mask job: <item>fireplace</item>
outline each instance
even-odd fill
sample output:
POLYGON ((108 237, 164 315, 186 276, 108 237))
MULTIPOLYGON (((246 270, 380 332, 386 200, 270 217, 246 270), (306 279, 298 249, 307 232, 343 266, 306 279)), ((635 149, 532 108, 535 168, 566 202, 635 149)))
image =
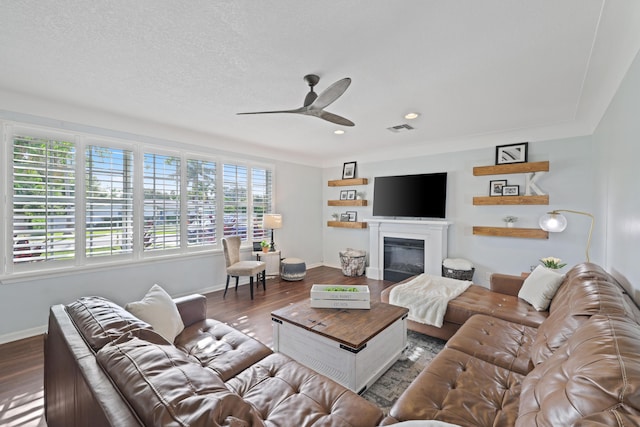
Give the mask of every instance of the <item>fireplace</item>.
POLYGON ((399 220, 374 218, 367 220, 370 235, 369 244, 369 266, 367 270, 367 277, 379 280, 399 281, 407 277, 424 272, 428 274, 440 276, 441 272, 442 261, 447 257, 447 233, 450 222, 433 220, 399 220), (412 266, 404 272, 403 277, 397 276, 393 278, 393 271, 390 277, 385 270, 403 270, 404 268, 397 268, 397 264, 411 264, 412 266), (385 241, 391 242, 392 248, 385 248, 385 241))
POLYGON ((384 237, 384 259, 383 263, 384 267, 383 278, 386 280, 397 282, 412 276, 420 274, 424 272, 424 240, 389 237, 384 237))

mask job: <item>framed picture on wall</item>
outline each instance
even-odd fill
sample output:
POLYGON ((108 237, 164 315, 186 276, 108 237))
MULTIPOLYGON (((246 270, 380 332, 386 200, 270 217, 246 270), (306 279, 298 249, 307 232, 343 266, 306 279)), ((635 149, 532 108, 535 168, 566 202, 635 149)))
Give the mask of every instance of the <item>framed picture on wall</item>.
POLYGON ((347 211, 346 213, 348 216, 348 221, 351 222, 356 222, 357 220, 357 212, 355 211, 347 211))
POLYGON ((519 194, 519 186, 517 185, 506 185, 502 187, 502 195, 505 196, 518 196, 519 194))
POLYGON ((347 200, 348 192, 347 190, 341 190, 340 193, 340 200, 347 200))
POLYGON ((490 183, 490 196, 501 196, 503 195, 502 190, 505 185, 507 185, 507 180, 491 180, 490 183))
POLYGON ((347 193, 347 200, 355 200, 356 198, 356 190, 348 190, 347 193))
POLYGON ((355 178, 356 176, 356 168, 357 162, 353 161, 355 162, 347 162, 343 164, 342 180, 343 179, 348 179, 355 178))
POLYGON ((341 213, 340 216, 340 222, 347 222, 349 221, 349 217, 348 213, 341 213))
POLYGON ((496 148, 496 165, 504 164, 517 163, 522 163, 527 162, 528 154, 528 142, 524 142, 522 143, 498 146, 496 148))

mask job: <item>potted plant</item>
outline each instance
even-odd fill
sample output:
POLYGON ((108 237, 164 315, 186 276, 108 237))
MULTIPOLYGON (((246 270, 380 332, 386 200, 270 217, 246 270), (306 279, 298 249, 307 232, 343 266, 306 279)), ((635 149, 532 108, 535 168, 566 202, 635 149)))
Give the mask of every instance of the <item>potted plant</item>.
POLYGON ((546 268, 554 270, 563 268, 563 267, 567 265, 566 263, 562 263, 562 260, 558 258, 552 257, 546 257, 541 259, 540 260, 540 261, 546 268))
POLYGON ((518 218, 514 216, 507 216, 503 218, 503 220, 506 224, 506 227, 514 227, 515 222, 517 222, 518 218))
POLYGON ((266 253, 268 252, 270 248, 270 244, 266 240, 262 240, 260 243, 260 247, 261 246, 263 252, 266 253))

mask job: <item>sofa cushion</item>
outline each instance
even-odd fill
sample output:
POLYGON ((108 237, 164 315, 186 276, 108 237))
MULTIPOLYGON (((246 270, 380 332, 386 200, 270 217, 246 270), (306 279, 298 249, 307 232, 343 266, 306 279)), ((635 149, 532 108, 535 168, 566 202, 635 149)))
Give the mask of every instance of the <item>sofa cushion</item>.
POLYGON ((549 317, 538 329, 538 333, 532 347, 531 359, 535 366, 545 360, 571 336, 578 327, 589 319, 592 315, 603 312, 613 315, 625 316, 626 310, 622 289, 615 280, 600 268, 592 264, 581 264, 568 273, 565 281, 561 286, 551 304, 549 317))
POLYGON ((223 323, 212 319, 206 319, 188 327, 175 339, 175 345, 187 354, 198 360, 201 365, 211 369, 224 381, 226 381, 273 352, 270 349, 258 341, 223 323))
POLYGON ((543 311, 547 310, 551 301, 564 278, 564 275, 540 265, 538 265, 525 280, 522 287, 518 293, 518 297, 523 299, 532 305, 539 311, 543 311))
POLYGON ((282 354, 274 353, 253 365, 226 383, 228 388, 238 394, 258 411, 267 426, 334 426, 338 427, 373 426, 378 425, 384 415, 380 409, 351 391, 282 354))
POLYGON ((97 354, 97 360, 145 425, 180 426, 202 426, 221 425, 260 426, 264 424, 253 408, 238 396, 227 389, 221 379, 210 370, 203 367, 193 361, 181 351, 168 343, 154 331, 144 331, 136 336, 128 334, 102 348, 97 354))
POLYGON ((158 285, 154 284, 141 301, 130 302, 125 307, 125 309, 144 321, 148 323, 161 335, 170 342, 173 342, 176 336, 185 328, 175 303, 167 292, 158 285))
POLYGON ((534 307, 515 296, 498 293, 477 285, 471 285, 465 292, 458 297, 450 301, 444 318, 445 322, 449 322, 462 325, 474 314, 484 314, 521 324, 536 327, 542 323, 548 316, 548 312, 538 312, 534 307))
POLYGON ((473 315, 447 343, 447 347, 461 351, 498 366, 525 375, 532 369, 530 357, 531 346, 538 330, 532 327, 523 325, 484 315, 473 315))
POLYGON ((95 351, 97 351, 110 342, 118 338, 129 331, 137 329, 152 329, 151 325, 139 319, 120 306, 102 297, 83 297, 65 307, 67 312, 73 321, 76 327, 90 347, 95 351))
POLYGON ((426 369, 421 372, 395 403, 390 411, 389 415, 399 421, 414 419, 433 419, 465 426, 513 426, 518 414, 518 403, 523 375, 495 365, 455 349, 445 348, 434 358, 426 369))
POLYGON ((638 378, 640 378, 640 326, 630 319, 597 314, 593 316, 581 326, 569 337, 564 345, 556 350, 546 361, 535 368, 524 380, 520 400, 519 415, 516 426, 546 425, 561 426, 576 425, 597 414, 604 413, 602 419, 612 419, 607 413, 612 410, 636 415, 640 414, 640 393, 638 387, 638 378))

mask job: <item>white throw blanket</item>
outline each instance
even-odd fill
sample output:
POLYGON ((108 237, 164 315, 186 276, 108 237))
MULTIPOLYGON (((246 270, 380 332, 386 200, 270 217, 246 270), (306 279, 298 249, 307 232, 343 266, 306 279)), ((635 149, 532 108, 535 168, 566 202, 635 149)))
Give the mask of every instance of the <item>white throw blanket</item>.
POLYGON ((414 321, 438 327, 442 327, 444 317, 447 307, 449 301, 455 298, 465 291, 473 283, 466 281, 424 274, 421 274, 414 279, 404 284, 398 285, 391 290, 389 300, 390 304, 401 306, 409 309, 408 318, 414 321))

